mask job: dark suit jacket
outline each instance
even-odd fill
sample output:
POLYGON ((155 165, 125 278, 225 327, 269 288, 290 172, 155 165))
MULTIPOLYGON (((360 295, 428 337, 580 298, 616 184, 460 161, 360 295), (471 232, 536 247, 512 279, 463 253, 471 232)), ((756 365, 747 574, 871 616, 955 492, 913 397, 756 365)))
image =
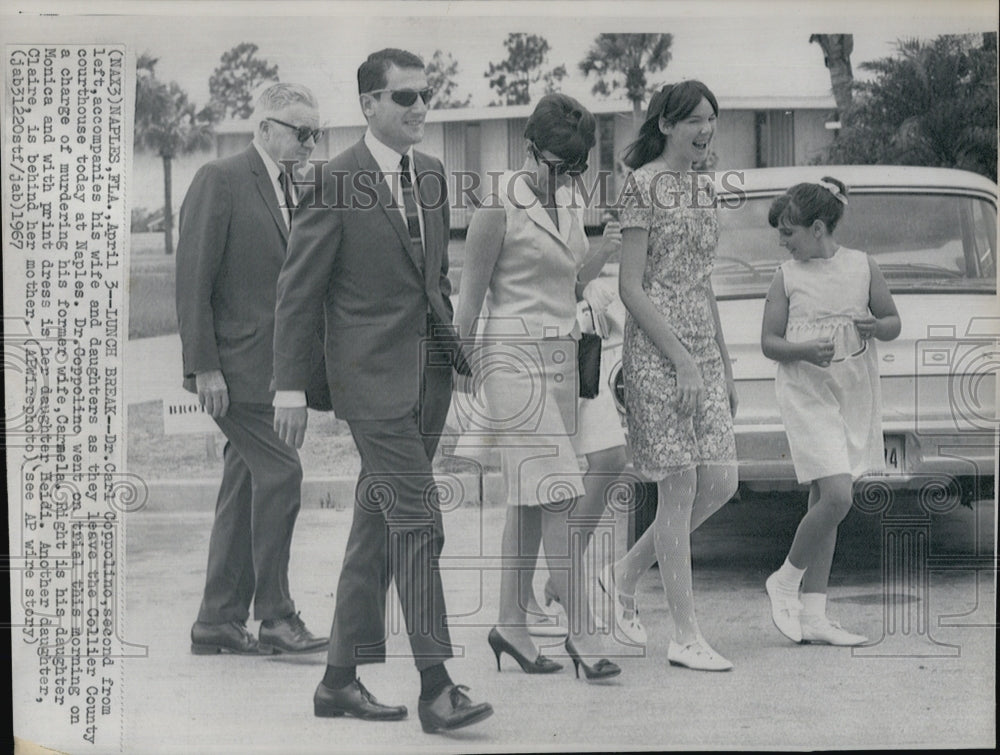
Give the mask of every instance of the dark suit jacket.
POLYGON ((275 384, 278 389, 303 389, 310 376, 308 335, 325 319, 326 370, 334 410, 340 419, 376 420, 402 417, 418 405, 422 362, 421 342, 437 336, 442 348, 432 350, 430 358, 446 368, 449 387, 451 365, 466 367, 453 337, 448 266, 449 213, 446 180, 440 160, 415 151, 413 161, 424 213, 424 260, 415 256, 401 211, 393 204, 389 187, 379 174, 379 167, 362 140, 325 164, 322 173, 296 209, 286 262, 279 277, 275 337, 275 384))
MULTIPOLYGON (((231 402, 270 404, 272 400, 274 317, 277 279, 285 257, 288 231, 262 157, 252 145, 240 154, 206 163, 196 174, 181 206, 176 264, 176 303, 182 348, 185 389, 195 391, 195 373, 220 368, 226 380, 231 402)), ((316 386, 323 387, 322 375, 320 339, 315 330, 308 337, 310 370, 309 395, 315 408, 329 408, 329 400, 315 395, 316 386)))

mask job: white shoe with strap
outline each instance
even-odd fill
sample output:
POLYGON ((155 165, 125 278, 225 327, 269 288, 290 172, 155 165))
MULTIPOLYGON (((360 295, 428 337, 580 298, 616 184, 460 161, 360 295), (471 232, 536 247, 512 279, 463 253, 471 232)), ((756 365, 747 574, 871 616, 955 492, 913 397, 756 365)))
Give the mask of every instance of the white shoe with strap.
POLYGON ((647 641, 647 634, 645 629, 638 618, 638 613, 634 594, 628 595, 618 590, 614 580, 613 571, 613 564, 607 564, 598 580, 598 585, 604 593, 612 602, 616 626, 620 634, 635 645, 645 645, 647 641))
POLYGON ((802 607, 797 594, 790 593, 784 590, 778 585, 776 573, 770 575, 765 582, 765 588, 771 604, 771 614, 773 622, 778 630, 789 639, 797 643, 802 642, 802 631, 799 618, 802 607))
MULTIPOLYGON (((564 607, 561 597, 555 593, 551 580, 547 580, 544 587, 545 608, 551 607, 554 603, 558 610, 552 615, 545 615, 545 620, 536 621, 532 623, 533 614, 529 613, 529 633, 537 636, 554 637, 564 637, 568 635, 569 618, 564 607)), ((599 624, 598 630, 602 629, 599 624)))
POLYGON ((818 616, 803 614, 799 617, 803 644, 823 644, 839 646, 855 646, 863 644, 868 641, 867 637, 844 630, 838 622, 830 620, 825 616, 818 616))
POLYGON ((696 670, 713 671, 727 671, 733 669, 733 664, 715 651, 702 638, 686 645, 681 645, 671 640, 669 644, 667 657, 670 664, 696 670))

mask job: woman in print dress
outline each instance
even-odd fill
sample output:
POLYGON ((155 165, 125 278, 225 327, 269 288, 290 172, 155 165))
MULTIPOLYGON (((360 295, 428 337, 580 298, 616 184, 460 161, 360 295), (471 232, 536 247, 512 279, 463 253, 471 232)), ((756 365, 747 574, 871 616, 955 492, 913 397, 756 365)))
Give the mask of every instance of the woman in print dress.
POLYGON ((705 85, 694 80, 666 86, 652 98, 638 139, 626 153, 625 162, 630 168, 621 215, 623 241, 619 291, 629 313, 625 330, 623 356, 627 421, 634 466, 639 473, 659 484, 656 520, 625 557, 616 563, 601 583, 619 605, 634 607, 634 589, 639 578, 656 559, 674 626, 667 657, 671 664, 700 670, 725 671, 733 666, 703 638, 695 615, 690 556, 690 533, 729 500, 736 491, 738 479, 732 418, 737 404, 728 353, 723 338, 710 278, 719 231, 711 182, 691 169, 707 156, 719 112, 716 98, 705 85))

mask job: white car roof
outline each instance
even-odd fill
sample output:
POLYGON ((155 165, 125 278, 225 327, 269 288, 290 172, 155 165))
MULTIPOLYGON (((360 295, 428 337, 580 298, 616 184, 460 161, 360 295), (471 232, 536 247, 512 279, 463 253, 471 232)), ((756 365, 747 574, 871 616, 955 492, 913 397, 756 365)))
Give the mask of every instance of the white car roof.
POLYGON ((982 175, 962 170, 913 166, 879 165, 818 165, 804 166, 716 171, 715 181, 719 194, 742 191, 749 193, 771 193, 783 191, 799 182, 817 182, 824 176, 834 177, 847 185, 849 191, 870 191, 877 190, 925 192, 934 191, 964 192, 989 195, 995 203, 998 190, 997 184, 982 175))

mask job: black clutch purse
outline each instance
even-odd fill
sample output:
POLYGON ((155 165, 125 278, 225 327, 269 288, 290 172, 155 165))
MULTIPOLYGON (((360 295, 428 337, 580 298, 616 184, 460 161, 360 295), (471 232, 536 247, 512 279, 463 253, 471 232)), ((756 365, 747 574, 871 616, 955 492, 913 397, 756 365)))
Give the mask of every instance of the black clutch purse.
POLYGON ((591 399, 599 394, 601 365, 601 337, 591 333, 583 333, 578 342, 579 397, 591 399))

